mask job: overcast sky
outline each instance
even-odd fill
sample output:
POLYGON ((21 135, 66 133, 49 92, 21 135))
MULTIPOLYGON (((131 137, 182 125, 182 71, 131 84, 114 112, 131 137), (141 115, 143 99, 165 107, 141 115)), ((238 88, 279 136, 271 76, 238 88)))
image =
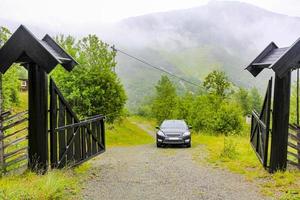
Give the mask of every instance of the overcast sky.
MULTIPOLYGON (((72 24, 89 22, 90 23, 108 23, 132 16, 135 16, 155 12, 187 8, 194 7, 206 4, 209 0, 46 0, 1 0, 0 5, 0 18, 11 20, 22 23, 31 23, 35 24, 46 23, 46 24, 65 23, 72 24)), ((293 16, 300 16, 300 0, 241 0, 241 1, 253 4, 275 12, 281 13, 293 16)))

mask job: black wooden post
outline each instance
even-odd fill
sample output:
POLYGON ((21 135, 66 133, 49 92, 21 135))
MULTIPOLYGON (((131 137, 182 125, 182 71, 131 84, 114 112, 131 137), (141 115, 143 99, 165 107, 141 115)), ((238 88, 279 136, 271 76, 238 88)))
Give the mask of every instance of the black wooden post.
POLYGON ((2 75, 0 72, 0 177, 3 169, 4 170, 5 161, 4 158, 4 142, 3 138, 4 134, 2 130, 2 105, 3 101, 2 90, 2 75))
POLYGON ((47 170, 48 158, 48 129, 47 131, 48 123, 47 119, 48 111, 48 85, 47 74, 41 67, 34 63, 29 65, 28 69, 29 83, 29 132, 28 136, 29 152, 29 167, 33 170, 47 170))
POLYGON ((273 105, 273 121, 271 147, 270 168, 270 172, 274 172, 278 170, 285 170, 287 163, 287 145, 288 141, 289 119, 290 98, 291 76, 291 72, 288 72, 284 77, 280 78, 275 74, 274 100, 273 105))

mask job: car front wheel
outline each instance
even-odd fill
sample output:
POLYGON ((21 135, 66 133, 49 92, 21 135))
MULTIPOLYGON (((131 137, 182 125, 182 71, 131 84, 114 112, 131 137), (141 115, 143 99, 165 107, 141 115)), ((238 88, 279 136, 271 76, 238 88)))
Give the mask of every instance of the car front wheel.
POLYGON ((158 142, 156 144, 157 148, 163 147, 162 146, 162 144, 158 142))
POLYGON ((188 148, 192 147, 191 146, 191 142, 190 142, 185 146, 188 148))

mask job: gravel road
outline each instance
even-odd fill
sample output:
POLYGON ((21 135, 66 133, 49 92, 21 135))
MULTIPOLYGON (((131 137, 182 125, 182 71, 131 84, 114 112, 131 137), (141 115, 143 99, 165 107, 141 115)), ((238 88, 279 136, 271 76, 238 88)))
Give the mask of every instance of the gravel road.
POLYGON ((193 159, 194 152, 198 152, 197 155, 200 159, 205 157, 205 150, 203 146, 194 147, 189 149, 183 148, 163 148, 159 149, 152 145, 147 145, 128 147, 119 147, 111 148, 97 158, 91 161, 92 167, 89 177, 83 190, 83 199, 94 200, 92 199, 111 200, 154 200, 158 199, 179 200, 185 199, 190 200, 242 200, 246 199, 253 200, 268 199, 260 195, 258 189, 254 183, 247 182, 242 176, 228 172, 229 171, 213 168, 206 164, 201 164, 193 159))

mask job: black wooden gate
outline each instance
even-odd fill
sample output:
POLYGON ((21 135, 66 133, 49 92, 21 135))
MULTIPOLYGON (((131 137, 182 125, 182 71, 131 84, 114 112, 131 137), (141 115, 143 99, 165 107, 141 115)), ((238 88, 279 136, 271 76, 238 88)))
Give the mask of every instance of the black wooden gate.
POLYGON ((80 121, 64 98, 52 79, 50 79, 50 154, 51 166, 54 167, 61 168, 65 166, 72 166, 77 165, 105 151, 105 139, 104 116, 100 115, 94 116, 84 120, 80 121))
POLYGON ((270 122, 271 106, 272 84, 272 77, 269 81, 262 109, 260 114, 259 115, 255 109, 252 113, 251 131, 250 140, 252 146, 256 154, 260 161, 266 169, 268 166, 268 146, 269 142, 270 122))

